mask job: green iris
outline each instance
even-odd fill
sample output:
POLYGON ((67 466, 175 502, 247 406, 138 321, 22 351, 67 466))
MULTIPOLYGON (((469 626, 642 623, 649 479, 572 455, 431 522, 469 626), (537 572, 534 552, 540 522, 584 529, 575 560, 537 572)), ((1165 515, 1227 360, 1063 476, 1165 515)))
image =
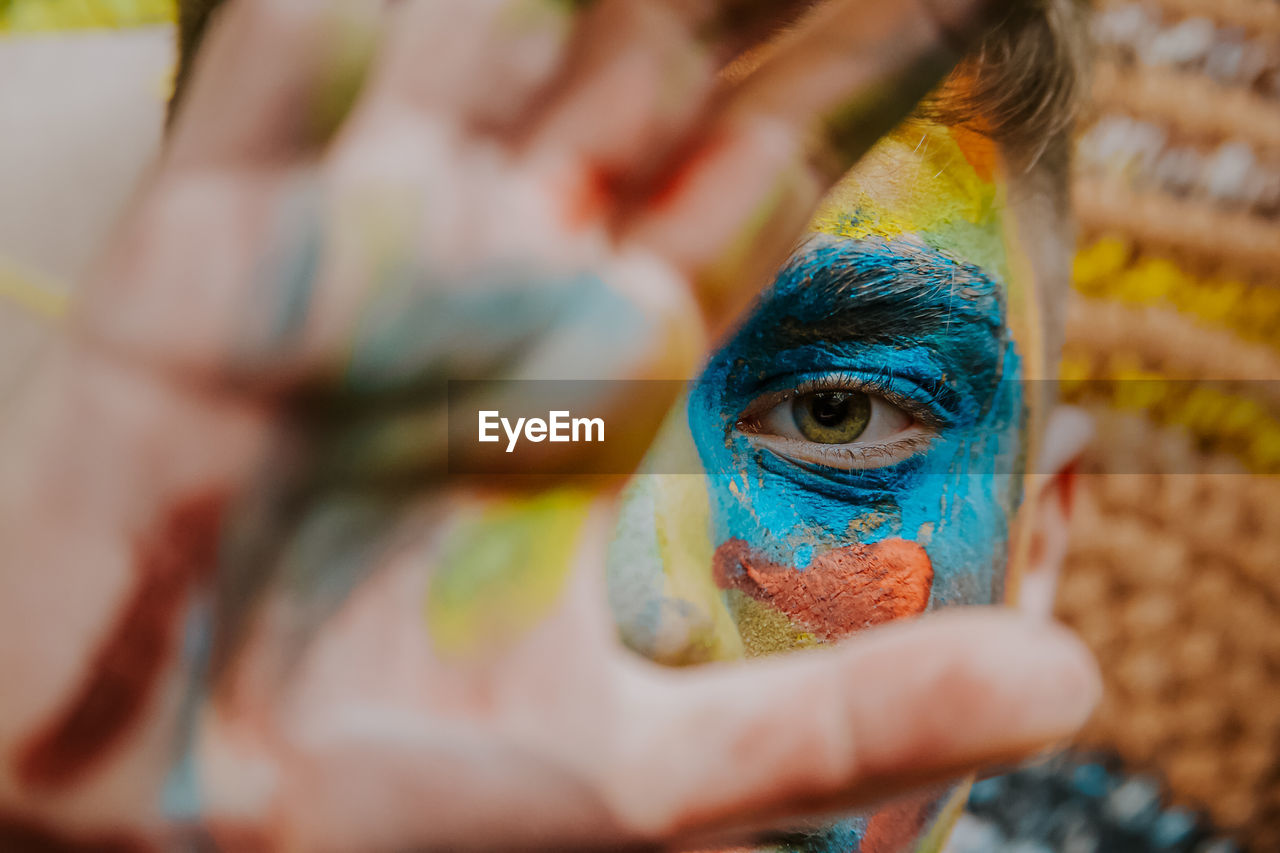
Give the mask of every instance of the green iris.
POLYGON ((816 443, 833 445, 853 442, 867 430, 871 415, 871 402, 868 395, 854 391, 822 391, 803 395, 795 399, 793 405, 793 415, 796 425, 805 439, 816 443))

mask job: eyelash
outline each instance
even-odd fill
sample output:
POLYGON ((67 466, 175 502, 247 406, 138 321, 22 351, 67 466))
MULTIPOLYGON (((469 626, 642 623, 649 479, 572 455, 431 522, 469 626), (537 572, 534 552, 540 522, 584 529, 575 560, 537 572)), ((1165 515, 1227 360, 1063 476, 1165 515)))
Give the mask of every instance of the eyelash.
POLYGON ((737 423, 740 427, 753 421, 783 402, 809 394, 827 391, 851 390, 878 397, 906 412, 923 425, 935 429, 944 427, 944 420, 932 405, 937 397, 916 385, 911 386, 920 396, 928 398, 928 403, 913 398, 893 387, 891 375, 888 381, 869 380, 865 375, 846 372, 831 372, 790 384, 785 390, 766 392, 751 402, 739 416, 737 423))
MULTIPOLYGON (((756 438, 758 444, 797 465, 849 470, 885 467, 903 461, 931 444, 936 433, 944 424, 937 411, 919 399, 915 399, 888 386, 890 382, 876 382, 857 374, 838 372, 802 380, 784 390, 763 394, 750 403, 736 421, 737 430, 756 438), (928 432, 916 432, 896 440, 877 444, 826 445, 765 433, 761 428, 760 420, 780 405, 813 392, 851 390, 870 395, 898 408, 914 420, 913 426, 923 427, 928 432)), ((913 384, 911 389, 933 401, 934 396, 913 384)))

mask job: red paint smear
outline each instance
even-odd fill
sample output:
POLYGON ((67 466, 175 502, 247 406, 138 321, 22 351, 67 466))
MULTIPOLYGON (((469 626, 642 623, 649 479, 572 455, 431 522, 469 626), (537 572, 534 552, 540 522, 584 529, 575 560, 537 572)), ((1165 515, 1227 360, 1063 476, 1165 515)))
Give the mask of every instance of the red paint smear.
POLYGON ((1072 462, 1058 474, 1060 484, 1061 508, 1065 515, 1070 515, 1074 508, 1079 476, 1079 462, 1072 462))
POLYGON ((860 853, 903 853, 923 834, 932 817, 934 797, 924 796, 889 805, 875 813, 869 822, 867 833, 859 848, 860 853))
POLYGON ((221 496, 204 496, 176 506, 155 533, 137 546, 139 578, 134 592, 108 637, 90 662, 88 674, 65 709, 22 751, 17 766, 19 777, 29 787, 47 790, 65 789, 80 780, 114 750, 145 711, 179 638, 182 611, 191 587, 212 577, 216 564, 219 532, 225 501, 221 496))
POLYGON ((566 200, 566 223, 571 229, 580 230, 601 219, 608 210, 617 193, 618 177, 603 167, 587 165, 576 182, 572 182, 563 195, 566 200))
POLYGON ((95 838, 74 838, 63 835, 48 826, 28 818, 20 818, 0 812, 0 849, 6 853, 154 853, 154 849, 140 840, 121 835, 102 836, 95 838))
POLYGON ((731 136, 723 130, 707 137, 694 147, 667 179, 661 183, 648 200, 648 208, 655 213, 662 213, 673 208, 701 172, 725 150, 729 147, 731 136))
POLYGON ((921 544, 901 539, 888 539, 869 545, 854 545, 819 555, 805 571, 775 563, 754 552, 744 540, 733 539, 718 548, 714 558, 714 575, 719 588, 737 590, 779 609, 797 623, 826 640, 838 640, 862 629, 925 612, 929 602, 934 575, 930 559, 921 544))

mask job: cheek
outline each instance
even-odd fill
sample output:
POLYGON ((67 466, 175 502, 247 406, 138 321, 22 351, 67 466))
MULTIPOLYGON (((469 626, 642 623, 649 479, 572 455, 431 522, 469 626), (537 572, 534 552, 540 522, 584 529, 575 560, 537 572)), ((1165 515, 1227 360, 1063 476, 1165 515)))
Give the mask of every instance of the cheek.
POLYGON ((710 566, 716 585, 723 593, 749 651, 766 653, 842 639, 861 630, 947 606, 991 604, 1002 599, 1009 546, 1009 525, 1017 479, 989 472, 958 475, 924 474, 898 489, 825 497, 775 474, 752 469, 713 494, 715 551, 710 566))

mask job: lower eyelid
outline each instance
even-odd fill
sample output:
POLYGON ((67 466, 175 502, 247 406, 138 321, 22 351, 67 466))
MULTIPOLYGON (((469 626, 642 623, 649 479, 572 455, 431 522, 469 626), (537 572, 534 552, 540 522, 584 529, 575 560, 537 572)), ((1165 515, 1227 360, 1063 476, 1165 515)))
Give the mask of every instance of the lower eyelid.
POLYGON ((802 464, 810 464, 845 470, 873 469, 887 467, 906 460, 929 447, 935 434, 923 430, 891 442, 865 445, 821 445, 811 442, 762 433, 748 434, 748 440, 753 447, 765 449, 785 459, 802 464))

